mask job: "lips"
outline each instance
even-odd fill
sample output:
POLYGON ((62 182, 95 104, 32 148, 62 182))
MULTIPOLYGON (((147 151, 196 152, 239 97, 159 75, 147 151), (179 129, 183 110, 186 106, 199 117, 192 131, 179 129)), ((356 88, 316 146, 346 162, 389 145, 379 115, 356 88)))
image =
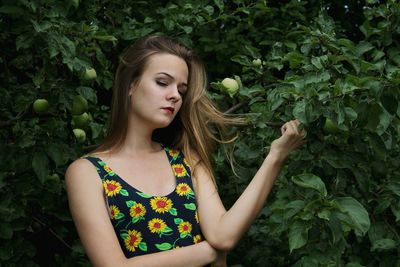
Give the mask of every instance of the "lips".
POLYGON ((172 114, 173 114, 175 109, 172 107, 166 107, 162 108, 162 109, 167 111, 171 113, 172 114))

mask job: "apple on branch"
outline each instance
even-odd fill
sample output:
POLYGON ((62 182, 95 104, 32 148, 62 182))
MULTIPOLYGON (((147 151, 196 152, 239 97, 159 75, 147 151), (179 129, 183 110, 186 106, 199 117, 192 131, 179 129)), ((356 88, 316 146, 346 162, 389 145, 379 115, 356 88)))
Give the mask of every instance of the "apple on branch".
POLYGON ((47 112, 49 108, 49 102, 45 99, 36 99, 33 104, 33 108, 34 110, 37 114, 43 114, 47 112))

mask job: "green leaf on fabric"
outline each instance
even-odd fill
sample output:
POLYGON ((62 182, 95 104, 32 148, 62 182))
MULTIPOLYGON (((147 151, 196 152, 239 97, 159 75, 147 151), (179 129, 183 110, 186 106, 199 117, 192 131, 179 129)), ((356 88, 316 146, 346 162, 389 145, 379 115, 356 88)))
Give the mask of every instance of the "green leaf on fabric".
POLYGON ((130 201, 126 201, 127 208, 128 207, 130 208, 135 205, 137 203, 135 201, 129 200, 130 201))
POLYGON ((169 250, 173 247, 170 243, 164 243, 160 244, 155 244, 155 245, 158 249, 162 251, 169 250))
POLYGON ((179 224, 183 222, 184 221, 180 218, 175 218, 174 221, 175 224, 179 224))
POLYGON ((193 210, 197 209, 196 208, 196 205, 193 203, 185 203, 184 205, 186 209, 193 210))
POLYGON ((149 195, 142 192, 137 192, 135 193, 144 198, 151 198, 153 197, 149 195))
POLYGON ((127 190, 123 189, 122 189, 118 192, 122 195, 125 196, 129 196, 129 192, 127 190))
POLYGON ((176 216, 177 216, 177 210, 175 208, 171 208, 169 211, 170 214, 176 216))
POLYGON ((144 242, 139 243, 139 246, 138 246, 140 250, 145 251, 147 251, 147 244, 144 242))

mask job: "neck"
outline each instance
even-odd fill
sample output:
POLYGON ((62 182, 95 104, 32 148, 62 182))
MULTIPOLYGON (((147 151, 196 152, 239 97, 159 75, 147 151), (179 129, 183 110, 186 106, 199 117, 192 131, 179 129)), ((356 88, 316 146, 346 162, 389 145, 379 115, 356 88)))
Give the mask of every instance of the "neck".
POLYGON ((152 133, 155 130, 149 127, 144 127, 144 125, 130 121, 128 122, 128 126, 126 138, 119 153, 130 155, 141 153, 149 153, 154 152, 159 150, 160 148, 159 144, 158 144, 152 140, 152 133))

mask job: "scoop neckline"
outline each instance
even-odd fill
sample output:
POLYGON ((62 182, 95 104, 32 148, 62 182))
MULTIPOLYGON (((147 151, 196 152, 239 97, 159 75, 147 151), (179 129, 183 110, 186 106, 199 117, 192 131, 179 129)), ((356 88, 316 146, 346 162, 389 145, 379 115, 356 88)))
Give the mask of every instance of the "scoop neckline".
MULTIPOLYGON (((174 194, 178 185, 178 178, 175 173, 172 167, 171 162, 171 158, 168 151, 169 148, 168 148, 163 145, 161 145, 162 149, 165 153, 167 157, 168 163, 173 174, 175 179, 175 185, 174 189, 170 193, 163 195, 157 195, 149 194, 138 189, 129 183, 109 166, 104 160, 97 156, 89 154, 88 156, 96 159, 101 161, 104 165, 103 167, 107 166, 109 170, 110 170, 128 187, 132 189, 141 195, 142 194, 149 198, 162 197, 168 197, 173 194, 174 194)), ((181 152, 179 150, 179 156, 181 152)))

